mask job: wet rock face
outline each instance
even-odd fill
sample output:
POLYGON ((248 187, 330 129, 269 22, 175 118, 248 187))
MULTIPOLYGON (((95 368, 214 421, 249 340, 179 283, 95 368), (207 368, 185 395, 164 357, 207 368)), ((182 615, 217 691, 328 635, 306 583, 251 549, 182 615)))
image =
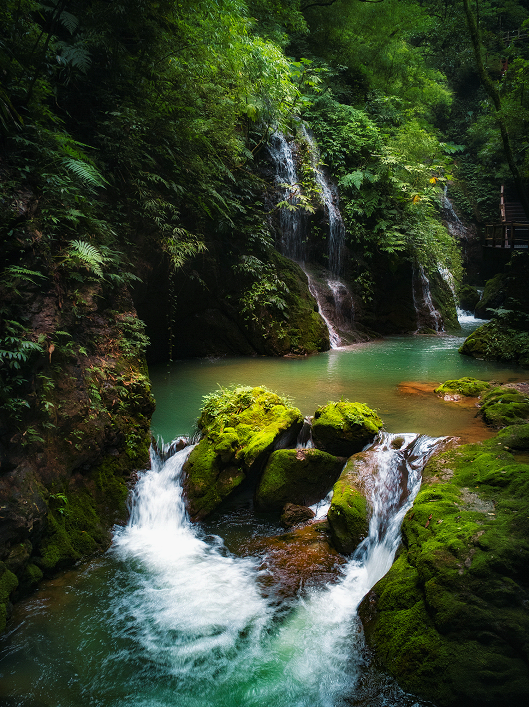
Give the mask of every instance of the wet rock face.
POLYGON ((378 415, 365 404, 342 401, 329 403, 325 406, 318 408, 314 416, 313 427, 313 437, 316 447, 334 455, 347 457, 362 450, 367 443, 372 441, 382 426, 382 422, 378 415))
POLYGON ((396 677, 403 688, 432 701, 441 707, 525 705, 529 702, 529 571, 529 465, 520 461, 505 449, 507 439, 524 439, 524 425, 514 425, 484 443, 460 446, 433 458, 423 471, 423 486, 402 524, 403 549, 391 569, 366 597, 359 608, 366 638, 381 664, 396 677))
POLYGON ((280 511, 287 502, 305 506, 309 506, 321 500, 329 492, 340 473, 345 462, 345 458, 339 458, 316 449, 285 449, 274 451, 271 455, 264 470, 255 495, 255 503, 258 510, 263 511, 280 511))
POLYGON ((24 305, 30 338, 44 343, 21 373, 29 385, 25 395, 29 404, 22 418, 1 420, 0 429, 0 559, 17 580, 17 589, 10 588, 12 599, 26 595, 44 575, 49 575, 109 545, 111 525, 125 517, 126 481, 132 471, 143 467, 148 460, 150 418, 154 409, 144 358, 136 337, 143 335, 142 324, 138 322, 127 290, 109 293, 104 283, 87 280, 77 285, 75 297, 59 296, 58 291, 29 293, 24 305))
POLYGON ((277 395, 263 388, 237 387, 211 396, 203 409, 198 425, 205 435, 192 452, 184 466, 184 490, 191 520, 196 521, 206 517, 236 488, 247 478, 256 478, 263 468, 270 454, 275 448, 294 444, 298 433, 303 424, 303 418, 299 410, 277 395))

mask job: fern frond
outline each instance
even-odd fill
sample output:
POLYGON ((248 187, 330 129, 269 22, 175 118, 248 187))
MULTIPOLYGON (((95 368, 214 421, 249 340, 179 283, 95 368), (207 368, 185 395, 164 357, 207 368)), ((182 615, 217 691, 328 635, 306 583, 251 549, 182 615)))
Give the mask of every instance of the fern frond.
POLYGON ((105 258, 95 246, 84 241, 79 240, 75 240, 70 242, 69 251, 69 257, 71 258, 80 260, 85 267, 100 277, 103 277, 103 273, 101 267, 105 262, 105 258))
POLYGON ((106 181, 93 165, 77 159, 71 158, 64 159, 65 166, 87 185, 90 186, 104 187, 106 181))
POLYGON ((79 25, 79 21, 77 17, 66 11, 62 11, 59 17, 61 23, 72 35, 79 25))

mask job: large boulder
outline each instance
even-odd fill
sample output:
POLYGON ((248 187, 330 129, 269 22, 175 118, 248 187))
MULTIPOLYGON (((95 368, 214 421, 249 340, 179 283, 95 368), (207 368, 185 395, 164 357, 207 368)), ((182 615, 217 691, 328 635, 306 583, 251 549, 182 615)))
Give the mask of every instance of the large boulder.
POLYGON ((479 327, 471 334, 467 338, 459 349, 460 353, 477 359, 494 360, 521 365, 529 368, 529 332, 513 326, 506 322, 495 319, 479 327))
POLYGON ((324 406, 317 409, 314 416, 313 425, 313 439, 316 447, 334 455, 347 457, 362 450, 366 444, 372 441, 382 426, 382 421, 376 413, 365 404, 356 402, 342 401, 338 402, 331 402, 324 406))
POLYGON ((255 496, 256 508, 262 511, 281 511, 286 503, 309 506, 321 500, 330 490, 342 470, 345 460, 316 449, 281 449, 272 453, 265 468, 255 496))
POLYGON ((198 425, 204 436, 193 450, 184 466, 184 488, 189 515, 192 521, 201 520, 214 510, 224 499, 248 477, 256 477, 263 468, 270 453, 275 449, 293 444, 303 424, 303 418, 299 410, 291 406, 288 400, 262 387, 238 387, 226 389, 206 397, 198 425))
POLYGON ((478 444, 462 446, 433 458, 423 472, 423 486, 402 524, 403 549, 393 566, 364 599, 359 610, 367 640, 381 665, 395 677, 403 688, 433 702, 440 707, 523 706, 529 702, 529 465, 520 462, 505 449, 503 436, 478 444))
POLYGON ((356 455, 349 460, 333 489, 332 502, 327 516, 331 532, 331 538, 334 546, 341 552, 347 554, 352 553, 369 532, 369 522, 370 508, 368 501, 374 473, 372 462, 372 455, 368 452, 356 455))
POLYGON ((483 396, 480 409, 480 413, 486 423, 494 427, 499 428, 515 424, 522 424, 529 421, 529 396, 527 391, 522 392, 514 387, 509 385, 495 387, 483 396))

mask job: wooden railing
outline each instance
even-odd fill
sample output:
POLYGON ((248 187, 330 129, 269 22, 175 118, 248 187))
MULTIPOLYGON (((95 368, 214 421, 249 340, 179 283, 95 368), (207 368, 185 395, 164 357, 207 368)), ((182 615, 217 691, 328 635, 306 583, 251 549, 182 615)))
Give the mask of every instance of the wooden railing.
POLYGON ((485 247, 523 249, 529 247, 529 223, 505 222, 486 225, 484 237, 482 244, 485 247))

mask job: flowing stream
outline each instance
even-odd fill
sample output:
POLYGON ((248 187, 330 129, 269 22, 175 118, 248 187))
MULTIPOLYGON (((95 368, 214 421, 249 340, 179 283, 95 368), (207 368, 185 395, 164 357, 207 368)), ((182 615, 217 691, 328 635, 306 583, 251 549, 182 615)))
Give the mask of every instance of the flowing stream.
MULTIPOLYGON (((171 430, 167 440, 185 431, 196 416, 201 394, 227 382, 223 374, 228 370, 238 383, 274 384, 274 375, 281 369, 285 392, 290 389, 305 414, 312 414, 316 397, 320 404, 337 397, 336 385, 349 399, 379 400, 386 410, 377 406, 390 432, 382 433, 370 450, 374 478, 370 491, 373 510, 369 536, 342 568, 336 583, 305 588, 287 602, 265 590, 268 569, 260 559, 228 551, 231 541, 222 539, 228 521, 214 520, 200 526, 188 523, 181 495, 180 475, 189 446, 169 457, 153 455, 150 471, 142 472, 131 498, 131 515, 126 527, 116 528, 113 546, 106 555, 44 584, 34 596, 16 606, 8 632, 0 644, 0 705, 7 707, 255 707, 270 705, 281 707, 422 707, 426 704, 404 693, 368 663, 356 610, 364 594, 389 569, 399 542, 401 520, 419 487, 423 464, 457 417, 461 428, 475 413, 435 399, 432 407, 417 393, 399 393, 420 413, 413 419, 390 399, 398 380, 414 380, 426 373, 441 379, 467 374, 503 380, 521 378, 521 372, 451 354, 459 339, 446 337, 410 337, 339 350, 301 360, 280 361, 259 360, 238 359, 238 368, 233 360, 178 363, 170 373, 181 396, 168 407, 159 405, 154 431, 171 430), (203 371, 199 386, 190 371, 203 371), (443 422, 432 411, 445 410, 443 422), (193 394, 186 398, 186 382, 193 394), (383 388, 390 400, 383 401, 383 388), (403 429, 416 431, 396 434, 403 429)), ((236 533, 275 535, 282 533, 275 519, 250 519, 245 527, 235 518, 236 533)), ((153 374, 154 392, 160 402, 168 388, 167 373, 153 374)))

